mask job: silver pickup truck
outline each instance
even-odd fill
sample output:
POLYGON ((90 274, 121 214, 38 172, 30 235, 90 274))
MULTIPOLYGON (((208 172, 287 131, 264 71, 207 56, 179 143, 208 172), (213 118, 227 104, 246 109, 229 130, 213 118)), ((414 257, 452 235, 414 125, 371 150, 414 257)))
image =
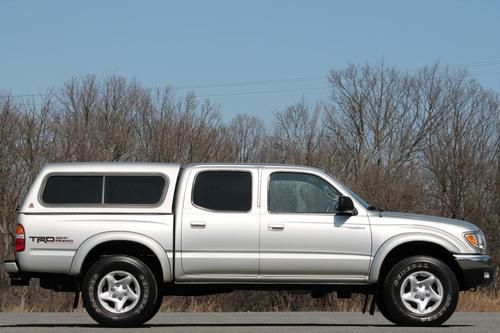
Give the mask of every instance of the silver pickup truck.
POLYGON ((93 319, 105 326, 133 326, 146 322, 157 313, 164 295, 202 295, 240 290, 277 290, 308 291, 315 298, 335 291, 338 297, 349 297, 353 292, 366 294, 366 307, 373 314, 376 306, 388 320, 401 325, 438 325, 449 319, 456 307, 460 291, 491 283, 496 270, 487 254, 484 235, 477 226, 460 220, 382 211, 370 205, 344 185, 321 170, 309 167, 284 165, 206 164, 181 165, 158 163, 65 163, 47 165, 34 181, 19 211, 15 234, 15 260, 3 264, 13 286, 28 285, 31 278, 38 278, 42 288, 75 293, 75 307, 80 294, 85 308, 93 319))

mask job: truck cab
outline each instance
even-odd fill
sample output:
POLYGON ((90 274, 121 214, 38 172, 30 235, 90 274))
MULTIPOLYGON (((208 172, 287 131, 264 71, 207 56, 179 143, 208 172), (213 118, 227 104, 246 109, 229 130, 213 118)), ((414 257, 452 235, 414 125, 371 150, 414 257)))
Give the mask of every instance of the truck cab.
POLYGON ((176 210, 179 214, 175 240, 179 254, 176 258, 176 281, 194 281, 292 283, 367 281, 371 255, 371 234, 367 210, 355 203, 356 214, 335 214, 339 197, 347 193, 331 179, 318 170, 288 166, 213 166, 197 165, 185 170, 179 181, 179 199, 176 203, 176 210))

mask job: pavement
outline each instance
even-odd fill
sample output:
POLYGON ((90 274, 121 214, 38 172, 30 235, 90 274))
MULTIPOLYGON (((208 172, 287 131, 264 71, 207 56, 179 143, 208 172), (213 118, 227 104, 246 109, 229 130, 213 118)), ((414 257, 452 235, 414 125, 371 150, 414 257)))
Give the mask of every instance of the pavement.
POLYGON ((456 313, 443 326, 428 328, 404 327, 395 326, 377 312, 374 317, 367 314, 339 312, 273 312, 259 313, 253 312, 241 313, 160 313, 142 327, 129 329, 107 328, 99 327, 85 312, 65 313, 11 313, 0 313, 0 333, 17 332, 27 333, 34 332, 38 333, 79 332, 149 332, 230 332, 234 333, 245 332, 388 332, 448 332, 459 333, 500 332, 500 313, 456 313))

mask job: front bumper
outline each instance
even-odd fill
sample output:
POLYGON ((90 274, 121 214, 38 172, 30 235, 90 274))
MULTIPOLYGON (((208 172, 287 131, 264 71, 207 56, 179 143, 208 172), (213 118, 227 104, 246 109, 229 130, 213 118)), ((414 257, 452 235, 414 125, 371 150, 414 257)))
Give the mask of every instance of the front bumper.
POLYGON ((472 254, 460 255, 456 254, 454 257, 463 273, 463 281, 464 285, 461 288, 465 290, 491 284, 495 280, 496 267, 492 264, 491 257, 487 255, 472 254))

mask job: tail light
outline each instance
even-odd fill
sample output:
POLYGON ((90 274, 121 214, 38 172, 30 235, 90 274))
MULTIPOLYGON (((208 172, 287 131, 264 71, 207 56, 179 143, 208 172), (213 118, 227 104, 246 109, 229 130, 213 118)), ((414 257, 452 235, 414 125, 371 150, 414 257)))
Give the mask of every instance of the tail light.
POLYGON ((25 250, 25 232, 24 228, 21 224, 17 224, 16 226, 15 235, 15 251, 17 252, 21 252, 25 250))

